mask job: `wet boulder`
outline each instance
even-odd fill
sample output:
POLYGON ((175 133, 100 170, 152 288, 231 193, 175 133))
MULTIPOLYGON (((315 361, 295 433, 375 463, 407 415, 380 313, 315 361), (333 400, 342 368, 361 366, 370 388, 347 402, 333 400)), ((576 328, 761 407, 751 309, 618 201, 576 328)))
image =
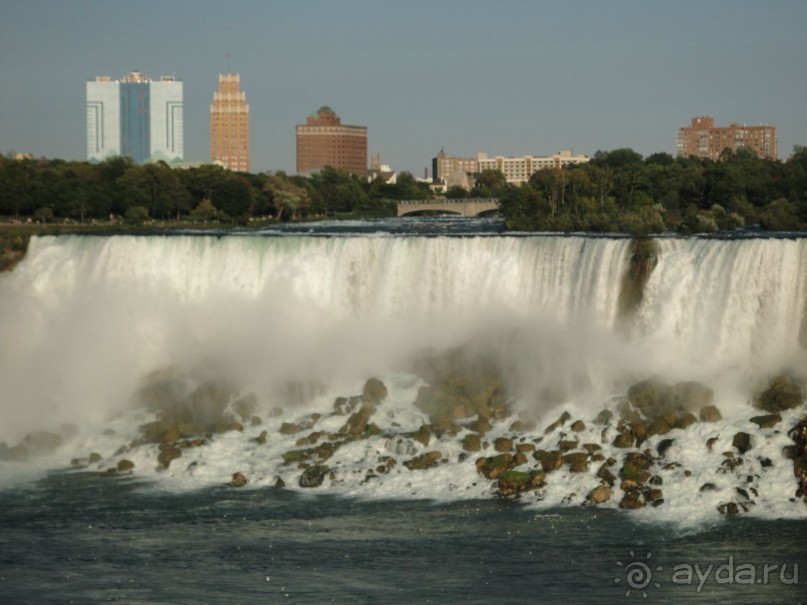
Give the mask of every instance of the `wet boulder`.
POLYGON ((658 443, 657 447, 657 451, 660 457, 664 457, 667 451, 674 443, 674 439, 663 439, 658 443))
POLYGON ((646 506, 642 493, 638 491, 627 491, 619 505, 623 509, 638 509, 646 506))
POLYGON ((425 446, 428 446, 431 440, 431 433, 428 428, 423 424, 417 431, 411 434, 411 438, 425 446))
POLYGON ((481 417, 469 424, 469 430, 473 431, 480 434, 484 434, 492 429, 492 424, 488 418, 481 417))
POLYGON ((648 418, 655 416, 655 411, 660 407, 670 388, 666 383, 656 379, 647 379, 634 384, 629 388, 627 393, 630 404, 642 412, 648 418))
POLYGON ((523 433, 532 431, 536 428, 536 424, 534 421, 516 420, 509 427, 512 432, 517 433, 523 433))
POLYGON ((563 457, 560 452, 556 451, 548 452, 541 456, 540 462, 542 467, 545 472, 551 472, 560 469, 564 463, 563 457))
POLYGON ((729 502, 718 505, 717 509, 720 514, 727 515, 735 515, 739 513, 740 509, 738 505, 734 502, 729 502))
MULTIPOLYGON (((674 412, 676 416, 681 413, 699 409, 711 405, 715 394, 711 388, 701 383, 692 381, 677 383, 671 386, 657 379, 648 379, 632 385, 628 391, 628 399, 631 405, 641 412, 643 416, 652 422, 666 413, 674 412)), ((673 427, 675 422, 668 422, 673 427)))
POLYGON ((737 449, 740 454, 744 454, 753 447, 753 443, 752 438, 748 433, 743 432, 739 432, 734 435, 732 442, 733 447, 737 449))
POLYGON ((563 458, 564 463, 568 465, 570 472, 575 473, 588 472, 588 453, 580 453, 573 453, 564 455, 563 458))
POLYGON ((677 420, 675 424, 675 428, 685 430, 690 426, 698 422, 697 418, 692 412, 688 412, 681 415, 677 420))
POLYGON ((339 433, 346 434, 353 436, 361 436, 366 434, 371 425, 369 420, 376 410, 374 402, 365 400, 358 411, 353 413, 345 424, 340 428, 339 433))
POLYGON ((757 416, 750 418, 750 422, 757 424, 760 429, 769 428, 773 427, 780 422, 781 422, 782 418, 780 414, 776 413, 777 414, 770 414, 757 416))
POLYGON ((63 439, 61 435, 47 431, 37 431, 26 434, 21 443, 27 448, 29 453, 33 455, 41 455, 50 453, 62 445, 63 439))
POLYGON ((436 450, 428 452, 404 462, 403 465, 411 470, 424 470, 432 468, 438 465, 443 456, 441 452, 436 450))
POLYGON ((229 403, 238 396, 238 391, 233 382, 225 380, 211 380, 202 384, 194 390, 188 398, 188 404, 191 410, 192 422, 201 427, 203 431, 215 430, 215 426, 227 424, 230 420, 225 413, 229 403))
POLYGON ((771 378, 767 388, 755 395, 753 402, 754 407, 768 412, 772 414, 795 408, 801 405, 804 401, 803 393, 799 384, 793 379, 786 375, 781 375, 771 378))
POLYGON ((240 472, 235 472, 232 476, 228 486, 235 487, 243 487, 247 485, 248 481, 247 477, 240 472))
POLYGON ((145 385, 139 389, 135 395, 136 402, 159 415, 181 422, 191 421, 191 413, 186 401, 187 391, 185 381, 176 368, 168 368, 152 373, 144 379, 145 385))
POLYGON ((514 464, 514 456, 509 453, 505 453, 492 457, 484 457, 477 459, 476 464, 478 472, 488 479, 496 479, 505 471, 511 469, 514 464))
POLYGON ((305 469, 299 479, 299 486, 305 488, 312 488, 319 487, 323 482, 328 473, 330 472, 328 467, 323 465, 314 465, 305 469))
POLYGON ((524 472, 512 470, 507 470, 498 477, 497 484, 497 495, 500 497, 510 497, 515 496, 523 492, 543 486, 545 482, 545 474, 541 471, 536 471, 524 472))
POLYGON ((593 504, 601 504, 610 500, 612 495, 612 491, 609 487, 604 485, 600 485, 591 490, 587 497, 587 501, 593 504))
POLYGON ((697 410, 712 404, 714 397, 714 391, 709 387, 701 383, 693 381, 681 382, 674 384, 666 395, 663 402, 663 407, 668 410, 678 411, 697 410))
POLYGON ((718 422, 722 419, 722 415, 719 410, 715 405, 707 405, 700 409, 699 413, 699 417, 701 422, 710 423, 718 422))
POLYGON ((571 415, 568 411, 564 411, 560 417, 555 421, 546 427, 545 434, 548 434, 556 430, 564 425, 567 421, 571 419, 571 415))
POLYGON ((181 457, 182 453, 180 449, 171 444, 162 443, 159 446, 158 463, 164 468, 168 468, 171 462, 176 459, 181 457))
POLYGON ((494 442, 494 450, 501 453, 510 452, 513 450, 513 440, 509 438, 499 437, 494 442))
POLYGON ((463 450, 471 452, 477 452, 481 450, 481 443, 480 436, 476 433, 468 433, 463 439, 462 444, 463 450))
POLYGON ((366 382, 363 388, 362 396, 365 402, 371 402, 376 404, 387 398, 388 394, 388 390, 382 381, 376 378, 369 378, 366 382))
POLYGON ((257 407, 258 402, 257 397, 253 392, 249 394, 239 398, 231 404, 232 410, 240 417, 242 421, 246 421, 252 418, 257 407))
POLYGON ((291 450, 281 455, 285 464, 293 464, 301 462, 307 459, 310 455, 307 451, 298 449, 296 450, 291 450))
POLYGON ((612 445, 617 448, 625 449, 633 447, 634 443, 634 437, 628 432, 624 432, 617 435, 613 441, 612 445))
POLYGON ((123 459, 117 462, 116 467, 117 472, 128 472, 133 470, 135 466, 133 462, 127 459, 123 459))
POLYGON ((303 430, 301 427, 296 424, 287 422, 283 422, 279 429, 279 433, 285 435, 291 435, 299 433, 303 430))
POLYGON ((610 422, 613 416, 613 412, 607 409, 602 409, 597 415, 593 421, 593 423, 602 426, 610 424, 610 422))
POLYGON ((146 443, 169 443, 177 441, 183 434, 182 430, 178 424, 169 421, 161 420, 158 420, 141 425, 139 429, 146 443))
POLYGON ((430 386, 420 389, 416 402, 417 407, 430 416, 434 425, 445 419, 453 420, 472 417, 501 419, 509 414, 503 378, 497 363, 490 357, 468 345, 451 349, 447 351, 422 358, 416 364, 415 370, 430 386))

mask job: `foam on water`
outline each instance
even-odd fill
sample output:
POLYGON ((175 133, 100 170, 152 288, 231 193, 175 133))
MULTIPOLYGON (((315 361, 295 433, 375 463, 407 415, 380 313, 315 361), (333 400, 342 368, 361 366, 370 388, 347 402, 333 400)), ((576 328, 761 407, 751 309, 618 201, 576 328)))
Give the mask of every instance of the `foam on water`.
MULTIPOLYGON (((747 475, 760 494, 749 514, 778 517, 804 516, 780 486, 793 483, 792 470, 780 457, 799 412, 786 413, 779 429, 764 429, 744 467, 729 475, 716 473, 735 431, 751 429, 749 395, 763 377, 786 368, 802 374, 807 368, 807 239, 729 241, 661 239, 658 263, 645 288, 644 299, 630 323, 619 320, 618 298, 628 260, 629 240, 579 237, 299 237, 240 236, 62 237, 33 238, 26 259, 10 274, 0 275, 0 416, 0 439, 13 444, 27 431, 74 423, 81 434, 36 465, 62 468, 66 460, 98 451, 105 456, 100 471, 124 456, 113 453, 138 437, 137 426, 154 418, 128 404, 145 374, 168 367, 210 368, 258 395, 264 424, 215 436, 206 447, 189 449, 166 470, 158 472, 156 445, 126 451, 141 476, 155 480, 166 489, 185 490, 224 483, 237 470, 249 476, 251 488, 273 485, 279 476, 294 489, 299 470, 282 464, 281 455, 295 447, 296 436, 278 435, 279 426, 314 412, 325 414, 315 429, 336 432, 346 419, 329 415, 335 396, 358 394, 366 377, 381 376, 391 392, 373 418, 388 434, 343 446, 329 463, 336 472, 322 490, 357 496, 449 499, 490 497, 491 484, 478 475, 471 459, 460 463, 462 433, 426 448, 410 439, 404 447, 396 434, 415 430, 428 419, 412 404, 423 381, 406 370, 419 353, 474 342, 493 352, 507 370, 518 410, 540 419, 536 431, 521 438, 546 445, 562 437, 542 430, 565 409, 589 425, 587 438, 607 449, 616 429, 591 426, 590 420, 633 382, 655 374, 671 381, 698 379, 714 387, 724 421, 673 431, 675 442, 668 455, 683 466, 662 474, 663 483, 681 487, 665 491, 665 506, 638 514, 677 520, 713 516, 716 505, 729 499, 747 475), (367 472, 385 455, 401 460, 437 448, 448 461, 425 473, 400 466, 367 480, 367 472), (283 399, 290 381, 317 385, 303 398, 283 399), (277 404, 285 409, 284 415, 271 419, 266 412, 277 404), (263 429, 271 436, 262 447, 254 441, 263 429), (719 436, 712 452, 705 453, 704 441, 719 436), (772 468, 757 468, 765 456, 776 462, 772 468), (703 483, 715 483, 715 491, 698 492, 703 483)), ((581 503, 596 482, 594 464, 589 472, 566 476, 524 499, 538 508, 581 503)), ((21 467, 0 462, 4 484, 21 467)), ((486 441, 508 433, 509 423, 498 423, 486 441)), ((661 437, 652 437, 646 446, 654 450, 661 437)))

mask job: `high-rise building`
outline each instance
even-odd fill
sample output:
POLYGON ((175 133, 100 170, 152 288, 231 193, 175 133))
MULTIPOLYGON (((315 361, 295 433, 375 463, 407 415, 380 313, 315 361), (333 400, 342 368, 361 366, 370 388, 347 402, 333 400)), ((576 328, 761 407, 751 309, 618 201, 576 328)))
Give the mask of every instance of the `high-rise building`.
POLYGON ((114 156, 130 157, 136 162, 156 161, 181 162, 184 154, 183 109, 183 83, 172 76, 162 76, 159 81, 153 81, 136 70, 120 80, 113 81, 107 76, 100 76, 86 83, 87 141, 87 156, 89 161, 101 161, 114 156))
POLYGON ((240 74, 220 74, 219 79, 219 90, 214 93, 214 97, 210 109, 210 131, 211 159, 229 169, 234 171, 249 172, 250 168, 249 147, 249 107, 246 101, 245 94, 240 88, 240 74))
POLYGON ((314 114, 308 116, 306 124, 296 125, 296 146, 297 150, 296 163, 297 173, 302 174, 317 171, 326 166, 343 169, 363 177, 367 176, 367 128, 363 126, 342 125, 339 116, 329 107, 323 106, 314 114))
POLYGON ((707 116, 693 117, 690 126, 679 128, 677 139, 677 154, 680 158, 693 156, 718 160, 723 152, 728 149, 734 152, 742 148, 749 148, 755 151, 758 157, 777 160, 777 146, 776 129, 772 126, 749 126, 733 123, 726 127, 714 127, 714 118, 707 116))

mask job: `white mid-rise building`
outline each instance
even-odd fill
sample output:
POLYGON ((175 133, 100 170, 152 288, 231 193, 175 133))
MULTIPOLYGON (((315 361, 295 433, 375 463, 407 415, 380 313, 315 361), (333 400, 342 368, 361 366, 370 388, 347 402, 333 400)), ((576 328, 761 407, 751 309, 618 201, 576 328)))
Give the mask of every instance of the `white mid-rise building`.
POLYGON ((143 162, 160 160, 171 163, 181 162, 184 157, 184 115, 182 82, 171 76, 164 76, 158 81, 153 81, 139 72, 133 72, 119 80, 112 80, 107 76, 99 76, 86 84, 87 140, 87 160, 99 162, 114 156, 130 157, 136 162, 143 162))
POLYGON ((576 156, 569 150, 563 150, 551 156, 538 156, 506 157, 502 156, 490 157, 483 153, 478 154, 477 160, 479 172, 490 169, 499 171, 503 173, 508 183, 519 184, 526 182, 534 173, 547 168, 563 168, 570 165, 585 163, 589 161, 588 156, 576 156))
POLYGON ((476 158, 451 156, 446 154, 442 151, 432 160, 433 168, 433 180, 436 185, 441 185, 446 187, 459 186, 468 189, 473 180, 473 176, 487 170, 498 170, 503 173, 508 183, 519 184, 527 182, 534 173, 546 168, 563 168, 570 165, 585 163, 589 161, 588 155, 574 155, 571 150, 564 150, 550 156, 532 156, 512 157, 500 156, 490 157, 484 153, 477 154, 476 158))

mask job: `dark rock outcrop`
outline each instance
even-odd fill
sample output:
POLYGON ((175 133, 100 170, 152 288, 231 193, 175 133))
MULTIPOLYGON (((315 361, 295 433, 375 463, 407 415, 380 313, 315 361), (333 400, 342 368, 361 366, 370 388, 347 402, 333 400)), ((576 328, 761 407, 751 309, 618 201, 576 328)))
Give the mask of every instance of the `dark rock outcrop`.
POLYGON ((649 238, 637 238, 630 242, 629 252, 630 256, 627 269, 623 278, 618 299, 618 311, 620 317, 629 317, 639 306, 643 298, 644 287, 657 263, 658 255, 658 244, 656 240, 649 238))
POLYGON ((740 454, 744 454, 753 447, 753 443, 751 435, 747 433, 743 432, 739 432, 734 435, 732 443, 733 447, 737 449, 740 454))
POLYGON ((235 487, 243 487, 247 485, 248 481, 247 477, 240 472, 235 472, 232 476, 228 486, 235 487))
POLYGON ((437 466, 442 458, 443 457, 441 452, 436 450, 425 453, 410 460, 403 462, 403 465, 411 470, 425 470, 437 466))
POLYGON ((760 429, 767 428, 771 428, 780 422, 782 419, 781 415, 777 413, 778 414, 769 414, 765 415, 757 416, 750 418, 750 422, 758 425, 760 429))
POLYGON ((786 375, 780 375, 774 377, 770 380, 767 388, 755 395, 753 403, 756 408, 766 411, 772 414, 792 409, 801 405, 804 401, 802 390, 799 384, 793 379, 786 375))
POLYGON ((330 471, 329 467, 322 465, 314 465, 305 469, 299 479, 299 486, 305 488, 312 488, 320 486, 330 471))
POLYGON ((541 471, 536 471, 524 472, 512 470, 507 470, 500 475, 497 482, 497 495, 500 497, 513 497, 523 492, 543 486, 545 482, 545 474, 541 471))
POLYGON ((13 270, 16 265, 24 259, 28 246, 31 237, 27 235, 10 236, 0 236, 0 273, 13 270))

